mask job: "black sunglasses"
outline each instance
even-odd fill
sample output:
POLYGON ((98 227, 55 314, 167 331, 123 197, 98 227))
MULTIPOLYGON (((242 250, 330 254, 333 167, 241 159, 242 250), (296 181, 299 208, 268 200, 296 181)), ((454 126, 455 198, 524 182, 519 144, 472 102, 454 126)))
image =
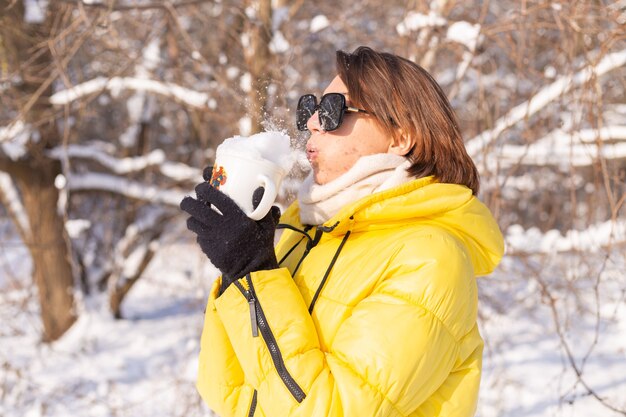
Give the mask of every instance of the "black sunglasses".
POLYGON ((345 112, 352 112, 369 113, 365 110, 346 106, 346 99, 344 95, 340 93, 328 93, 323 95, 318 106, 316 96, 312 94, 308 94, 301 96, 298 102, 296 116, 296 121, 298 130, 303 131, 307 130, 307 122, 317 110, 318 112, 320 127, 325 131, 332 131, 337 129, 341 126, 345 112))

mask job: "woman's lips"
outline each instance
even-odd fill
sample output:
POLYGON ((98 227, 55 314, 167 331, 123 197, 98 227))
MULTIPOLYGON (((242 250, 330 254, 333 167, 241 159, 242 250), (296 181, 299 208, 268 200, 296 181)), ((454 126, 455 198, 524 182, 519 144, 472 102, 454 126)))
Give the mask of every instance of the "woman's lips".
POLYGON ((307 150, 306 155, 307 153, 307 158, 311 164, 312 163, 315 162, 316 158, 317 160, 318 152, 315 150, 307 150))

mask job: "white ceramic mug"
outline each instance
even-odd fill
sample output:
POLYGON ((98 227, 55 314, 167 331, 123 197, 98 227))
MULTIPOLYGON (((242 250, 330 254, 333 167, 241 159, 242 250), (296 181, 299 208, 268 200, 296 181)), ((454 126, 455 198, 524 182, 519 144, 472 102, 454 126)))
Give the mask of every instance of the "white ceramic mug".
POLYGON ((213 169, 210 184, 232 198, 250 219, 260 220, 268 213, 276 199, 281 182, 286 173, 284 169, 272 162, 265 159, 253 158, 247 155, 240 155, 230 151, 218 153, 213 169), (261 201, 254 210, 252 198, 254 192, 258 187, 264 187, 264 193, 261 201))

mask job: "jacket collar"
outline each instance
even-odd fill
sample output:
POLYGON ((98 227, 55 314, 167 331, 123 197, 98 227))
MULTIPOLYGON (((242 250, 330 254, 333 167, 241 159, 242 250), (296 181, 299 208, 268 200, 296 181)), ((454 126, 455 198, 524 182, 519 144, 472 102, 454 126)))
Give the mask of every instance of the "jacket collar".
MULTIPOLYGON (((437 226, 446 229, 463 242, 470 252, 475 270, 478 275, 491 272, 502 256, 504 249, 504 242, 498 226, 487 207, 482 204, 472 193, 470 189, 461 185, 440 183, 432 176, 413 180, 390 189, 370 195, 344 207, 335 216, 316 228, 325 233, 321 240, 340 237, 351 231, 352 233, 378 230, 393 227, 400 227, 420 222, 437 226)), ((299 210, 297 201, 285 211, 281 221, 300 229, 304 228, 299 219, 299 210)))

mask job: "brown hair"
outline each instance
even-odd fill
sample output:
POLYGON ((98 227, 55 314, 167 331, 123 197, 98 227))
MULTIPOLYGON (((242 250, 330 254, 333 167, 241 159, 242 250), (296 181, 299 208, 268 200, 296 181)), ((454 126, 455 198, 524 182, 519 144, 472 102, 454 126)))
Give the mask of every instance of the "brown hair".
POLYGON ((336 57, 338 74, 347 87, 352 106, 363 108, 374 115, 384 131, 388 132, 394 141, 398 141, 402 135, 412 140, 412 148, 406 156, 412 163, 408 170, 411 175, 417 178, 433 175, 441 182, 465 185, 477 195, 479 187, 479 176, 475 165, 466 151, 454 112, 442 89, 427 71, 418 65, 404 58, 388 53, 381 53, 364 46, 358 48, 352 53, 337 50, 336 57))

